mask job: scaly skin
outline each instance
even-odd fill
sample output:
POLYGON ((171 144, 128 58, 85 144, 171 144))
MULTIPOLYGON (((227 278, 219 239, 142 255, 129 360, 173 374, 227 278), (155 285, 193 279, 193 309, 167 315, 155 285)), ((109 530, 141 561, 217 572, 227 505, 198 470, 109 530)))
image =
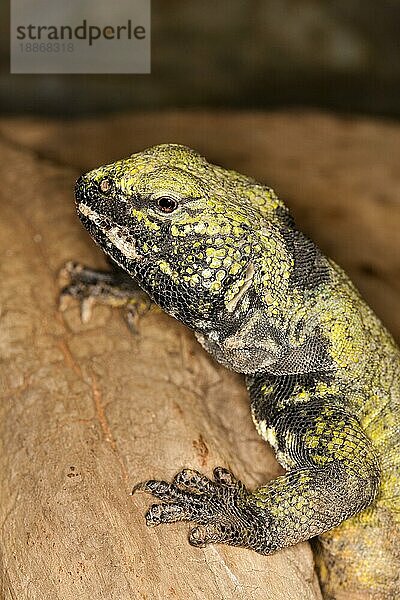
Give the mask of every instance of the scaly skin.
MULTIPOLYGON (((363 593, 370 599, 400 599, 400 355, 394 341, 365 303, 341 269, 296 229, 287 208, 270 189, 245 176, 210 164, 191 149, 176 145, 161 145, 89 172, 77 181, 76 193, 78 216, 98 244, 159 306, 194 330, 200 343, 223 365, 246 375, 254 421, 259 432, 271 445, 288 473, 251 492, 226 469, 216 469, 212 480, 188 468, 178 474, 172 483, 151 480, 134 486, 163 501, 152 506, 146 514, 147 525, 189 520, 195 524, 188 539, 193 544, 221 543, 249 547, 265 555, 318 535, 317 563, 325 598, 340 598, 342 593, 363 593)), ((72 287, 64 291, 74 295, 74 286, 83 285, 78 273, 72 269, 72 287)), ((107 282, 109 298, 113 297, 112 275, 107 282)), ((115 293, 118 298, 118 280, 115 276, 115 293)))

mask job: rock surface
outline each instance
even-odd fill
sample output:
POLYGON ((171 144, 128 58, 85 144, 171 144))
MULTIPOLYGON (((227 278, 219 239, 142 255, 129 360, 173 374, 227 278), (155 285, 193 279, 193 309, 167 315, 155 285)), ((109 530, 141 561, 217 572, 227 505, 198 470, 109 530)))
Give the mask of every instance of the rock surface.
POLYGON ((195 147, 214 161, 254 176, 272 186, 287 200, 300 226, 346 269, 365 296, 399 340, 400 336, 398 227, 400 222, 399 178, 400 128, 390 123, 343 120, 316 114, 172 113, 115 116, 93 121, 52 122, 24 119, 0 120, 0 244, 1 248, 0 339, 2 396, 0 425, 1 597, 7 600, 88 599, 242 598, 252 600, 313 600, 321 598, 307 543, 266 558, 245 550, 213 545, 201 551, 187 545, 185 524, 147 530, 142 519, 150 498, 140 495, 129 497, 132 484, 149 476, 168 478, 185 465, 210 473, 215 464, 227 465, 251 487, 274 477, 280 471, 270 449, 258 438, 251 421, 243 379, 215 364, 184 327, 164 314, 152 314, 141 321, 139 336, 132 337, 118 312, 97 306, 89 324, 80 323, 78 307, 73 304, 63 315, 57 309, 58 269, 70 258, 92 265, 104 265, 102 256, 80 226, 73 207, 72 185, 79 172, 162 141, 178 141, 195 147))

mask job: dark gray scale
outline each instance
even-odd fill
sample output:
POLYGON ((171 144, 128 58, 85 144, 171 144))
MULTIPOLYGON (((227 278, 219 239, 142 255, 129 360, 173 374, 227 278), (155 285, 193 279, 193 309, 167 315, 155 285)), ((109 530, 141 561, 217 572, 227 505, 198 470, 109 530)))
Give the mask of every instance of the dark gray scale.
POLYGON ((304 290, 312 290, 330 281, 330 265, 317 246, 308 238, 303 233, 291 228, 284 227, 280 230, 287 246, 288 252, 294 257, 294 267, 291 275, 290 282, 292 288, 296 288, 304 290))
POLYGON ((328 352, 329 342, 322 336, 316 327, 314 334, 308 337, 303 344, 296 348, 289 348, 287 353, 283 356, 274 364, 268 367, 268 372, 275 375, 308 374, 334 370, 334 364, 328 352))

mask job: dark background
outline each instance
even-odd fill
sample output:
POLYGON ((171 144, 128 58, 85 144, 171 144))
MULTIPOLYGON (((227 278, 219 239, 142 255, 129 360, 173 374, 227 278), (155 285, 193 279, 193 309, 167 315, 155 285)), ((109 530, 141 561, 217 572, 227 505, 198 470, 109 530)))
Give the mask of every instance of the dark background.
POLYGON ((0 10, 1 21, 0 58, 0 111, 4 114, 44 114, 65 116, 109 112, 120 110, 198 107, 259 108, 315 107, 348 113, 373 114, 398 118, 400 114, 400 0, 356 0, 152 0, 152 75, 73 75, 67 76, 9 75, 9 3, 2 0, 0 10))

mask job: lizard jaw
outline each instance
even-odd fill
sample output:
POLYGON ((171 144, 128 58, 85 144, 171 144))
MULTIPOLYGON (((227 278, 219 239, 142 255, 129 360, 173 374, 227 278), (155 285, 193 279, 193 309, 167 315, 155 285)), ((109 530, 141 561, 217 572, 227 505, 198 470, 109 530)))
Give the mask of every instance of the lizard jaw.
POLYGON ((135 240, 132 237, 127 227, 116 225, 107 217, 100 214, 92 209, 81 201, 78 205, 78 213, 91 221, 112 244, 124 257, 130 260, 137 260, 143 257, 137 252, 135 240))

